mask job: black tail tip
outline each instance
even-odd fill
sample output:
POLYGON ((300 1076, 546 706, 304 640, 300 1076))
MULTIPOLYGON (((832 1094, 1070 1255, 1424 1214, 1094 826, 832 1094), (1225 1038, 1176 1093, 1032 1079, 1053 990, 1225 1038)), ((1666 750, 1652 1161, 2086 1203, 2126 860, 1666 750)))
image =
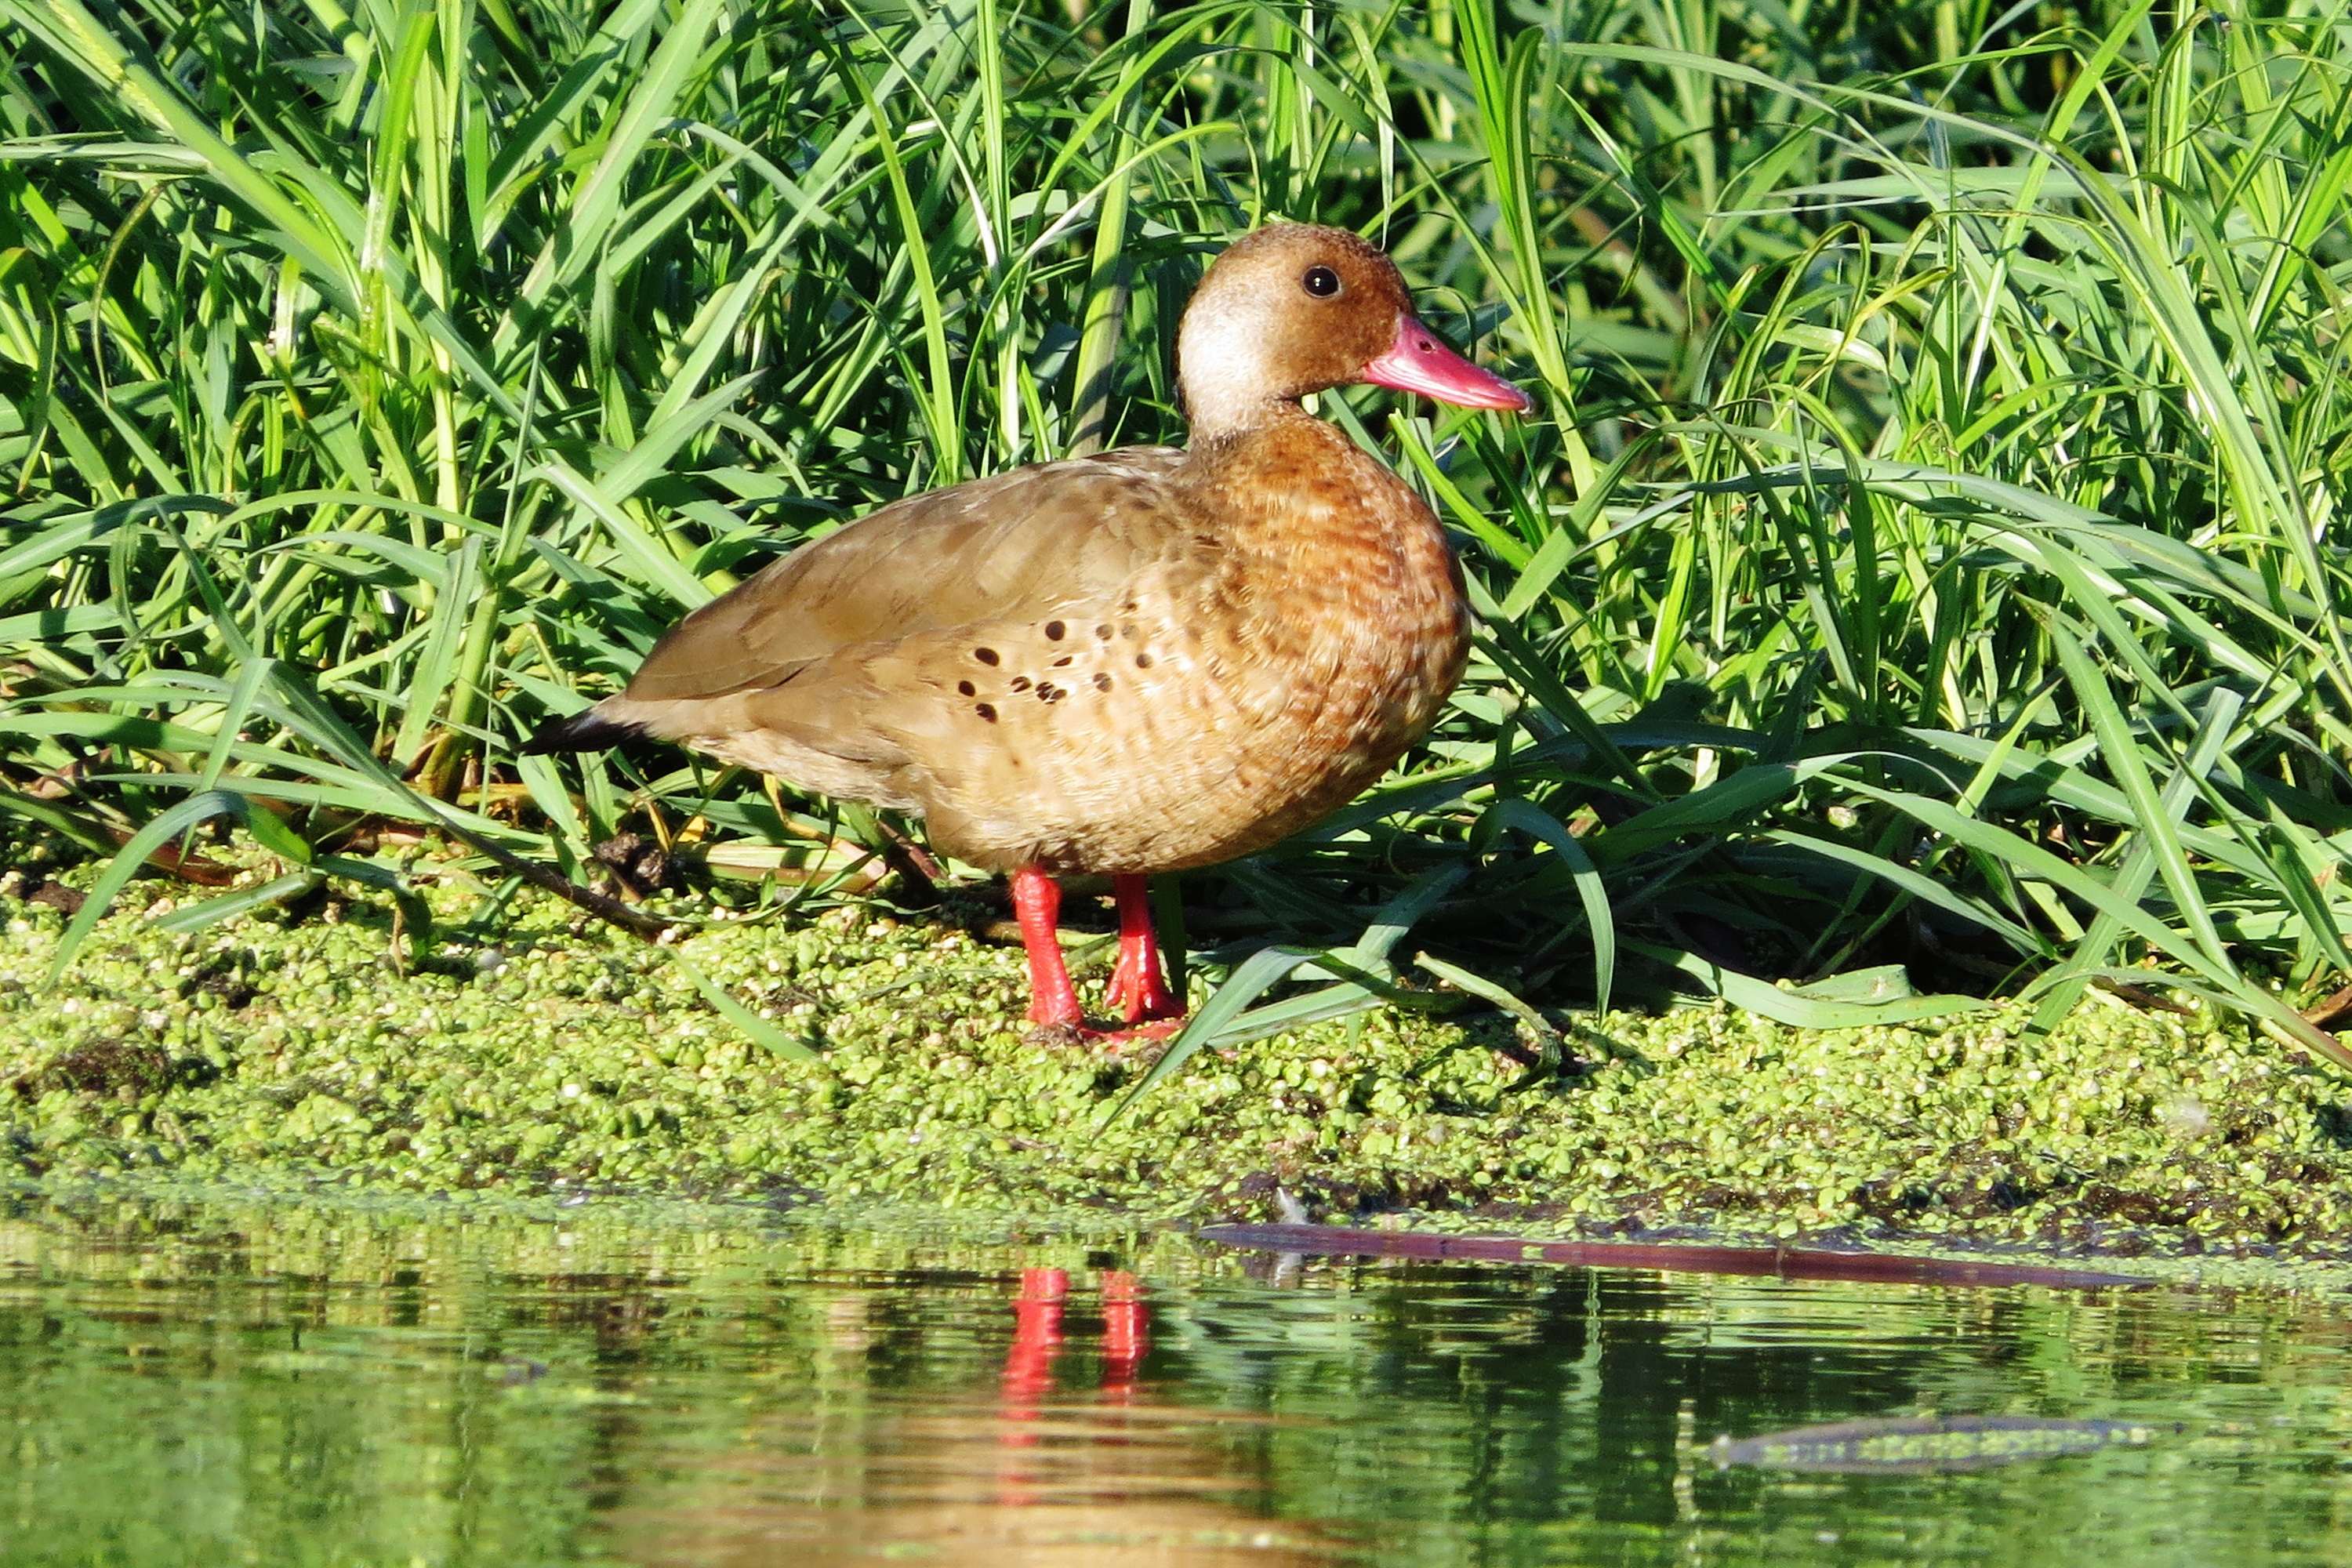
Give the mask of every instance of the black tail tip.
POLYGON ((641 726, 604 718, 593 708, 571 716, 553 720, 542 725, 520 750, 522 755, 542 755, 604 750, 628 741, 642 738, 646 732, 641 726))

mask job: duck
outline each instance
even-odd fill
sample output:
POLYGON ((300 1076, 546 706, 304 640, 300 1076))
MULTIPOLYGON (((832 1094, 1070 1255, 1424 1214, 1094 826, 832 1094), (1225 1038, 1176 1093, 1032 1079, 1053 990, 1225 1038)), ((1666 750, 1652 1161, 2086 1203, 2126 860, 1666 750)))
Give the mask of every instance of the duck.
POLYGON ((593 751, 644 738, 675 742, 809 791, 922 816, 932 847, 973 868, 1007 874, 1030 978, 1030 1025, 1110 1039, 1171 1028, 1185 1009, 1169 989, 1147 899, 1147 877, 1235 860, 1304 829, 1360 793, 1432 728, 1464 668, 1471 626, 1458 564, 1441 522, 1412 488, 1301 401, 1343 384, 1371 384, 1475 409, 1525 412, 1527 395, 1451 349, 1414 314, 1402 274, 1381 249, 1340 227, 1276 222, 1242 236, 1206 268, 1178 324, 1177 369, 1188 447, 1138 446, 1031 465, 895 500, 792 552, 689 615, 660 638, 622 691, 536 730, 525 754, 593 751), (1127 1029, 1089 1029, 1057 941, 1062 876, 1108 876, 1120 932, 1104 1006, 1127 1029))

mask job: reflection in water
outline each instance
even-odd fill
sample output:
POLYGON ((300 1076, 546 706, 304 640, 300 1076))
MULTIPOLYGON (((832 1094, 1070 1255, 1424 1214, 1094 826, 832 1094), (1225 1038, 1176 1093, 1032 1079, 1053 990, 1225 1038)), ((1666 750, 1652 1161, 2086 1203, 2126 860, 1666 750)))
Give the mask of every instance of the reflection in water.
MULTIPOLYGON (((1235 1505, 1263 1489, 1207 1434, 1249 1416, 1164 1405, 1138 1386, 1137 1371, 1150 1346, 1149 1310, 1138 1276, 1113 1268, 1099 1272, 1099 1366, 1093 1392, 1060 1390, 1055 1375, 1071 1284, 1066 1268, 1025 1268, 1012 1302, 1012 1334, 992 1405, 967 1394, 893 1405, 863 1430, 860 1451, 829 1459, 818 1453, 814 1426, 784 1418, 762 1422, 729 1450, 659 1467, 683 1477, 609 1516, 616 1550, 635 1563, 719 1567, 791 1562, 797 1568, 907 1558, 989 1568, 998 1565, 1095 1564, 1106 1568, 1216 1568, 1227 1563, 1303 1564, 1332 1562, 1335 1544, 1320 1531, 1235 1505)), ((845 1342, 864 1348, 862 1325, 845 1342)))
POLYGON ((975 1242, 919 1233, 641 1219, 590 1205, 549 1222, 342 1207, 96 1205, 71 1213, 27 1202, 0 1213, 0 1566, 385 1563, 463 1568, 623 1563, 651 1565, 1382 1563, 1406 1568, 1549 1568, 1549 1564, 2034 1564, 2082 1556, 2156 1567, 2352 1563, 2352 1343, 2340 1291, 2270 1295, 1733 1279, 1584 1268, 1247 1259, 1174 1236, 975 1242), (1971 1447, 2031 1450, 1996 1467, 1952 1468, 1971 1447))

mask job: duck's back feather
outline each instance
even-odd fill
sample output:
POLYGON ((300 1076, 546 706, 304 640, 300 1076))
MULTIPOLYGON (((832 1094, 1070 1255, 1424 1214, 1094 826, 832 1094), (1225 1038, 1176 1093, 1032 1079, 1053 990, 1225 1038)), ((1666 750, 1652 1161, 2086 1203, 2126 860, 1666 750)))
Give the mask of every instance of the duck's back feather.
POLYGON ((844 649, 968 625, 1044 616, 1060 605, 1112 593, 1142 565, 1163 556, 1181 527, 1165 483, 1186 456, 1172 447, 1129 447, 1090 458, 1036 465, 898 500, 800 549, 687 617, 657 644, 623 695, 632 706, 694 702, 782 685, 844 649))

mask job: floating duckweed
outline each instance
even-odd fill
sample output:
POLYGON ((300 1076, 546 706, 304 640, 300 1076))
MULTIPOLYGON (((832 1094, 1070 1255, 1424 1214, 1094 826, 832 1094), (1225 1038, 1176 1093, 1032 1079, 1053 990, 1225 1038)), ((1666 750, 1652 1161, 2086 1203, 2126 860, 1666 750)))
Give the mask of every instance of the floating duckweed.
POLYGON ((2352 1230, 2352 1087, 2241 1035, 2095 1007, 2045 1041, 2022 1037, 2013 1017, 1817 1034, 1715 1009, 1589 1020, 1611 1057, 1530 1088, 1500 1021, 1375 1016, 1199 1058, 1099 1132, 1135 1069, 1095 1047, 1032 1043, 1019 1017, 1021 952, 929 927, 839 910, 794 928, 732 921, 679 944, 699 971, 792 1038, 824 1048, 814 1063, 772 1057, 716 1015, 664 950, 577 921, 570 909, 525 895, 498 931, 394 964, 383 916, 354 905, 336 922, 242 919, 187 939, 115 915, 60 986, 43 984, 63 922, 55 910, 0 898, 0 1173, 61 1181, 166 1167, 195 1180, 320 1180, 410 1192, 623 1190, 650 1195, 842 1200, 856 1195, 1029 1211, 1084 1203, 1147 1215, 1273 1215, 1283 1191, 1325 1220, 1399 1208, 1477 1212, 1480 1224, 1706 1225, 1732 1232, 2324 1250, 2352 1230))

